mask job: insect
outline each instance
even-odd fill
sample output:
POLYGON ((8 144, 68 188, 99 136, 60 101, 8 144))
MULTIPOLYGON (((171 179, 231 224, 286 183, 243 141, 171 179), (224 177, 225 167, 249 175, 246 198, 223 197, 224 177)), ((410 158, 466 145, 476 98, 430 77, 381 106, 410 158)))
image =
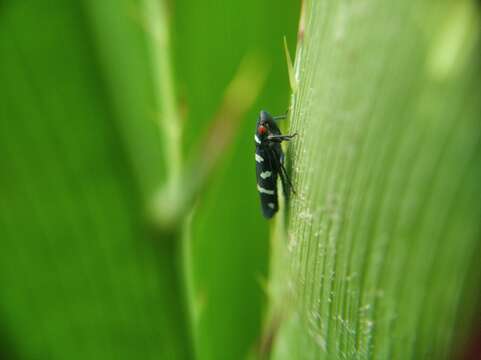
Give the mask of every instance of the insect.
POLYGON ((288 198, 290 192, 293 188, 284 165, 284 154, 281 147, 282 141, 288 141, 298 134, 286 135, 282 135, 276 121, 286 118, 286 115, 273 117, 268 112, 261 110, 256 125, 256 132, 254 137, 256 148, 255 153, 256 167, 257 187, 260 197, 262 212, 265 218, 272 218, 278 210, 277 183, 277 177, 280 176, 285 197, 288 198))

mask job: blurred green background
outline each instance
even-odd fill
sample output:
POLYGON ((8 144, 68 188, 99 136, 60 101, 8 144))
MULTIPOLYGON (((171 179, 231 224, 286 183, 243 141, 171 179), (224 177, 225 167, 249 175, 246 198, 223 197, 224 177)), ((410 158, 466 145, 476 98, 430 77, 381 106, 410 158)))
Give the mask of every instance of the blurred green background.
POLYGON ((164 358, 243 359, 251 353, 260 336, 266 297, 262 284, 268 273, 268 224, 261 218, 255 186, 252 133, 258 109, 264 108, 278 114, 286 110, 289 95, 287 71, 283 47, 283 36, 294 50, 299 8, 298 1, 208 1, 186 0, 167 2, 167 14, 150 13, 159 6, 153 1, 12 1, 0 1, 0 330, 0 359, 152 359, 164 358), (256 52, 270 68, 264 89, 243 123, 205 192, 201 194, 191 219, 178 231, 166 233, 149 223, 147 210, 150 199, 167 178, 163 134, 158 125, 159 101, 155 55, 157 45, 149 27, 149 16, 171 31, 171 56, 182 119, 184 156, 189 157, 206 131, 243 57, 256 52), (188 250, 181 246, 188 237, 188 250))
POLYGON ((101 0, 67 1, 0 0, 0 359, 414 359, 447 358, 464 352, 480 306, 481 132, 480 56, 481 52, 481 16, 479 0, 426 0, 306 1, 303 22, 299 1, 101 0), (261 217, 256 191, 253 133, 259 109, 280 115, 290 106, 291 131, 300 133, 288 148, 287 163, 297 193, 270 224, 261 217), (296 61, 290 89, 283 37, 296 61))

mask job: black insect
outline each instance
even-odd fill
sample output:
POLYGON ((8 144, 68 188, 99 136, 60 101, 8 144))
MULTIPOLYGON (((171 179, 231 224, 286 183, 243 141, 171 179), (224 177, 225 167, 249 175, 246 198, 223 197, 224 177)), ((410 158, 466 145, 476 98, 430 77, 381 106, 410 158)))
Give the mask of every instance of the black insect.
POLYGON ((257 121, 256 130, 254 137, 256 148, 255 154, 256 166, 257 187, 260 197, 263 216, 270 219, 278 210, 277 183, 277 178, 280 174, 284 194, 287 200, 290 192, 293 188, 284 166, 284 154, 281 147, 282 141, 288 141, 298 134, 286 135, 282 135, 281 131, 276 123, 277 120, 284 119, 286 115, 273 117, 265 111, 261 111, 257 121))

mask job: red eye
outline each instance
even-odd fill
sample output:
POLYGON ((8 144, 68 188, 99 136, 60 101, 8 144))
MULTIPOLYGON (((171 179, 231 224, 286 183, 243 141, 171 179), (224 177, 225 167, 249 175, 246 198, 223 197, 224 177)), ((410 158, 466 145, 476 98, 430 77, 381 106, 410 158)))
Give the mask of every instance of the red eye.
POLYGON ((259 135, 264 135, 267 131, 266 127, 261 125, 261 126, 258 127, 258 131, 259 135))

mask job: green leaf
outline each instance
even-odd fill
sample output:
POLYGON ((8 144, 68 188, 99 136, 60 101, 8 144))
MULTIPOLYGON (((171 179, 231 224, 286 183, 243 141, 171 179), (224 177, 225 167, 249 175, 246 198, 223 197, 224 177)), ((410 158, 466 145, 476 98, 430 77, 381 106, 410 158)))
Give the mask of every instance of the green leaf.
MULTIPOLYGON (((153 116, 157 110, 149 66, 148 35, 133 15, 141 6, 127 1, 108 7, 106 2, 76 3, 57 0, 48 3, 6 1, 2 3, 0 17, 0 69, 2 105, 0 109, 0 199, 0 226, 2 249, 0 253, 0 311, 12 351, 20 358, 79 359, 188 358, 190 341, 184 318, 173 239, 148 228, 145 217, 144 202, 164 178, 160 136, 153 116)), ((2 357, 9 358, 11 354, 5 352, 2 357)))
POLYGON ((479 61, 481 57, 479 4, 473 1, 413 1, 391 2, 370 0, 365 2, 311 1, 306 2, 304 39, 298 50, 299 88, 295 96, 291 130, 300 134, 290 147, 293 180, 297 193, 290 202, 286 244, 275 238, 278 249, 274 262, 289 264, 287 272, 276 266, 271 287, 290 293, 290 303, 281 312, 282 321, 272 357, 277 359, 447 359, 463 345, 480 292, 480 272, 481 162, 481 97, 479 61))

